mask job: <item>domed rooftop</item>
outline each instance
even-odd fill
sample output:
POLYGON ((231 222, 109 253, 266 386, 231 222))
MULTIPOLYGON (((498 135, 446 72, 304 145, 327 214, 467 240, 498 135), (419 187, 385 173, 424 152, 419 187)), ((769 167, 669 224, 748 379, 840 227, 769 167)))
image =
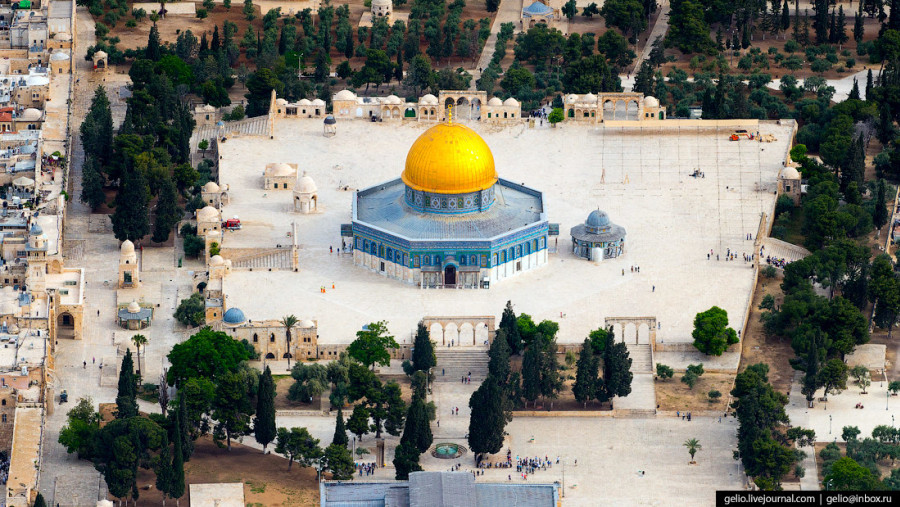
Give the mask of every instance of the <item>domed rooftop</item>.
POLYGON ((213 106, 209 104, 205 104, 200 107, 201 111, 211 113, 216 111, 216 107, 213 106))
POLYGON ((211 257, 209 262, 210 266, 218 266, 226 264, 224 258, 220 255, 215 255, 211 257))
POLYGON ((210 206, 206 206, 200 210, 197 214, 197 220, 206 222, 209 221, 217 221, 220 216, 219 211, 215 208, 210 206))
POLYGON ((801 175, 797 169, 793 167, 789 166, 782 170, 781 178, 788 180, 801 180, 801 175))
POLYGON ((135 314, 140 312, 141 311, 141 307, 140 306, 136 301, 132 301, 128 306, 127 309, 129 313, 135 314))
POLYGON ((392 0, 372 0, 372 5, 375 6, 387 6, 392 4, 392 0))
POLYGON ((220 191, 220 187, 214 182, 211 181, 207 183, 202 187, 202 191, 208 193, 213 193, 218 192, 220 191))
POLYGON ((339 92, 334 96, 334 100, 356 100, 356 95, 349 90, 345 89, 339 92))
POLYGON ((22 120, 29 121, 33 121, 41 119, 42 114, 40 110, 33 108, 27 108, 21 113, 20 117, 22 120))
POLYGON ((514 98, 512 97, 508 97, 503 103, 504 106, 510 106, 517 107, 520 105, 518 101, 514 98))
POLYGON ((317 187, 313 179, 304 172, 300 179, 298 181, 295 187, 295 191, 301 193, 313 193, 317 191, 317 187))
POLYGON ((652 96, 646 96, 643 101, 644 108, 645 107, 651 108, 655 108, 659 107, 659 100, 652 96))
POLYGON ((126 239, 120 246, 120 250, 121 254, 126 255, 135 253, 135 247, 132 241, 126 239))
POLYGON ((240 324, 246 321, 245 315, 239 308, 233 307, 226 311, 223 317, 223 322, 230 324, 240 324))
POLYGON ((33 221, 30 231, 30 235, 34 236, 38 236, 44 233, 43 232, 43 231, 39 224, 35 221, 34 223, 33 221))
POLYGON ((279 98, 277 99, 276 100, 276 105, 283 106, 287 105, 288 103, 289 102, 285 99, 283 98, 279 98))
POLYGON ((314 106, 324 106, 326 105, 324 101, 321 99, 316 98, 310 103, 314 106))
POLYGON ((272 170, 272 176, 278 177, 289 176, 295 174, 295 169, 287 163, 281 163, 275 165, 272 170))
POLYGON ((401 104, 404 102, 397 96, 392 94, 392 95, 387 96, 385 99, 385 103, 394 105, 395 104, 401 104))
POLYGON ((488 101, 488 105, 493 106, 501 106, 503 103, 501 99, 497 97, 493 97, 488 101))
POLYGON ((67 54, 61 51, 56 51, 51 55, 50 60, 53 61, 63 61, 68 60, 71 58, 67 54))
POLYGON ((582 102, 591 103, 596 103, 597 101, 597 96, 592 93, 588 93, 588 94, 582 96, 582 102))
POLYGON ((591 212, 584 224, 589 227, 603 227, 609 225, 610 222, 607 213, 598 209, 591 212))
POLYGON ((422 134, 413 144, 408 153, 402 179, 406 185, 416 190, 446 194, 457 194, 480 191, 491 187, 499 180, 491 151, 483 139, 471 129, 461 124, 442 123, 432 127, 422 134))
POLYGON ((298 100, 298 105, 304 106, 308 106, 312 104, 309 100, 304 98, 299 101, 298 100))
POLYGON ((302 320, 299 324, 299 328, 306 329, 310 329, 315 327, 315 325, 313 321, 309 320, 302 320))
POLYGON ((566 97, 566 102, 569 103, 574 103, 578 100, 578 96, 574 94, 571 94, 566 97))
POLYGON ((420 102, 423 104, 429 104, 429 105, 438 103, 438 98, 433 95, 429 93, 421 97, 420 102))
POLYGON ((101 50, 95 52, 94 55, 95 58, 100 59, 107 58, 108 56, 109 55, 105 52, 101 50))

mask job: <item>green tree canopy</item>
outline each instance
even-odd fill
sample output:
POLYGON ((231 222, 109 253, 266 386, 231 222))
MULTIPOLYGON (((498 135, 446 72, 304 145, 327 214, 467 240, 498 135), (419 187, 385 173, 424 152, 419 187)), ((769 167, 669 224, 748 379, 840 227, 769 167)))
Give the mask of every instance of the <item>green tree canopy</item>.
POLYGON ((383 366, 389 365, 390 361, 390 353, 388 349, 395 349, 399 347, 393 336, 385 334, 388 332, 386 321, 378 321, 370 324, 356 333, 357 338, 350 345, 347 350, 349 355, 367 367, 372 367, 376 364, 383 366))
POLYGON ((168 370, 167 377, 170 384, 179 387, 188 379, 200 377, 216 381, 223 375, 236 372, 241 362, 246 361, 248 357, 247 350, 239 341, 235 340, 223 332, 214 331, 207 326, 184 342, 175 345, 167 356, 172 366, 168 370))
POLYGON ((719 356, 731 345, 738 342, 738 338, 734 329, 727 327, 728 323, 727 311, 715 306, 706 311, 698 313, 694 320, 694 330, 692 334, 694 341, 694 347, 705 354, 719 356))
POLYGON ((290 470, 294 461, 297 461, 301 466, 308 467, 313 465, 317 460, 323 456, 323 452, 319 445, 319 440, 312 437, 306 428, 298 427, 294 427, 289 430, 286 428, 278 428, 275 452, 282 454, 289 459, 288 471, 290 470))

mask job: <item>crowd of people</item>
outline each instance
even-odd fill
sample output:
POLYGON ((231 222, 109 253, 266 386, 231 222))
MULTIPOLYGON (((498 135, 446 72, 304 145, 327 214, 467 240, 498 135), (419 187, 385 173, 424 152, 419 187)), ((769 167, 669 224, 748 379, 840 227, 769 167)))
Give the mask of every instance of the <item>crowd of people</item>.
POLYGON ((773 265, 775 267, 780 268, 784 268, 788 262, 783 258, 779 258, 768 256, 767 255, 766 260, 767 264, 773 265))
POLYGON ((375 474, 376 465, 373 461, 372 463, 355 463, 356 468, 359 476, 362 477, 363 475, 368 476, 375 474))
MULTIPOLYGON (((506 455, 506 459, 494 462, 485 460, 478 463, 478 467, 481 471, 475 475, 483 475, 485 469, 510 469, 515 468, 516 473, 520 476, 522 480, 527 480, 529 474, 533 474, 538 471, 545 470, 552 467, 554 463, 559 465, 561 457, 557 456, 555 461, 548 456, 521 457, 517 455, 513 461, 512 451, 508 449, 506 455)), ((512 475, 508 473, 508 480, 512 481, 512 475)), ((577 466, 577 459, 575 462, 577 466)))

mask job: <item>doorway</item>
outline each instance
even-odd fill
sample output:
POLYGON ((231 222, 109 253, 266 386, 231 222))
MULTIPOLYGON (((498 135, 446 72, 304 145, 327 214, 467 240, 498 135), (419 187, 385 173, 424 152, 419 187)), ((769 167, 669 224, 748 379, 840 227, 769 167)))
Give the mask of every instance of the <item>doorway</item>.
POLYGON ((452 265, 448 265, 445 269, 444 274, 444 286, 455 286, 456 284, 457 272, 456 267, 452 265))

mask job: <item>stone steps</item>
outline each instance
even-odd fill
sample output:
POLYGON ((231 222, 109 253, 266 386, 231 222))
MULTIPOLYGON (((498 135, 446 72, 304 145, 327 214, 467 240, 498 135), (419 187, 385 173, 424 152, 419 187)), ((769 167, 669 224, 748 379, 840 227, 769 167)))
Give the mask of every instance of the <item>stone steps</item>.
POLYGON ((434 371, 436 381, 451 382, 459 381, 462 376, 467 376, 471 371, 471 378, 473 382, 478 383, 484 380, 488 374, 489 357, 484 349, 473 349, 455 348, 447 349, 438 348, 435 353, 437 361, 434 371))
POLYGON ((233 261, 233 268, 248 269, 291 269, 291 252, 287 250, 280 250, 273 252, 269 252, 239 259, 233 261))
POLYGON ((650 345, 648 344, 627 344, 629 355, 632 360, 632 364, 631 371, 645 373, 649 372, 652 373, 652 363, 650 345))

